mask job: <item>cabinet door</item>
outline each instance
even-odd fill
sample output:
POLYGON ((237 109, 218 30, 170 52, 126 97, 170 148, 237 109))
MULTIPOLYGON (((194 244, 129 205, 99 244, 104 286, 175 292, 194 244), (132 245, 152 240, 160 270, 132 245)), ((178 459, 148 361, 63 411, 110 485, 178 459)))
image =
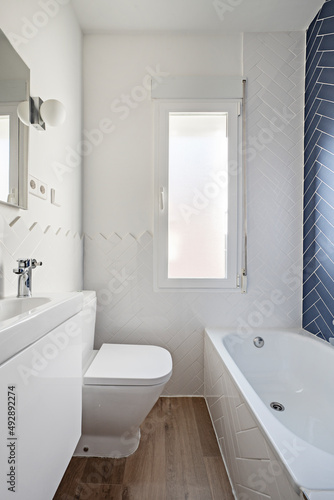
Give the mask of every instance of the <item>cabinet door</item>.
POLYGON ((75 448, 81 433, 82 363, 81 334, 81 314, 73 317, 27 348, 0 366, 0 499, 5 500, 9 499, 22 500, 51 500, 55 492, 75 448))

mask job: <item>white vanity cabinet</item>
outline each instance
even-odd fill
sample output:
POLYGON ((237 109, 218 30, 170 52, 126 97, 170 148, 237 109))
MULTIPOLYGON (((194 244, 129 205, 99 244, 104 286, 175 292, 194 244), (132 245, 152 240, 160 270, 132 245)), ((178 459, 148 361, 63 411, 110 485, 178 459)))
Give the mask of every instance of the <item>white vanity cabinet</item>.
POLYGON ((81 433, 82 353, 81 335, 82 331, 82 312, 75 315, 0 365, 0 500, 52 500, 56 490, 70 460, 81 433))

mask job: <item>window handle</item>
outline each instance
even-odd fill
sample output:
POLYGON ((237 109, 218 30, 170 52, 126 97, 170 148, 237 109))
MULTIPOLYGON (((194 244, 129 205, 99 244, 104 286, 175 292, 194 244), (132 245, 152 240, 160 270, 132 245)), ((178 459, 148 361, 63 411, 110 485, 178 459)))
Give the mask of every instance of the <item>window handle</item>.
POLYGON ((160 187, 160 210, 163 211, 164 209, 164 188, 162 187, 160 187))

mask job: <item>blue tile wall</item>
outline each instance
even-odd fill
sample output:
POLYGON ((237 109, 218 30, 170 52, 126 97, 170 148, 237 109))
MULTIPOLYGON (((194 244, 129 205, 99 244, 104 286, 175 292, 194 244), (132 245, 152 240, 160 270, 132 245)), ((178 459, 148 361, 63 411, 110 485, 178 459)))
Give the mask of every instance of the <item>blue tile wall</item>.
POLYGON ((303 328, 326 340, 334 336, 334 0, 327 0, 307 31, 305 99, 305 127, 304 154, 305 158, 304 179, 304 240, 303 245, 304 257, 303 280, 303 328))

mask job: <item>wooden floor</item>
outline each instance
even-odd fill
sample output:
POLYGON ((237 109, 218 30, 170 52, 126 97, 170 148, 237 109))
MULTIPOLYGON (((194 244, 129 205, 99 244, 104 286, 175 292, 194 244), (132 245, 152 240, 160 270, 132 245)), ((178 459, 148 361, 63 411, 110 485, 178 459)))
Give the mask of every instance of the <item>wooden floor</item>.
POLYGON ((138 449, 132 456, 122 459, 73 457, 53 500, 202 500, 233 500, 231 489, 221 457, 205 402, 203 398, 160 398, 141 427, 141 441, 138 449))

